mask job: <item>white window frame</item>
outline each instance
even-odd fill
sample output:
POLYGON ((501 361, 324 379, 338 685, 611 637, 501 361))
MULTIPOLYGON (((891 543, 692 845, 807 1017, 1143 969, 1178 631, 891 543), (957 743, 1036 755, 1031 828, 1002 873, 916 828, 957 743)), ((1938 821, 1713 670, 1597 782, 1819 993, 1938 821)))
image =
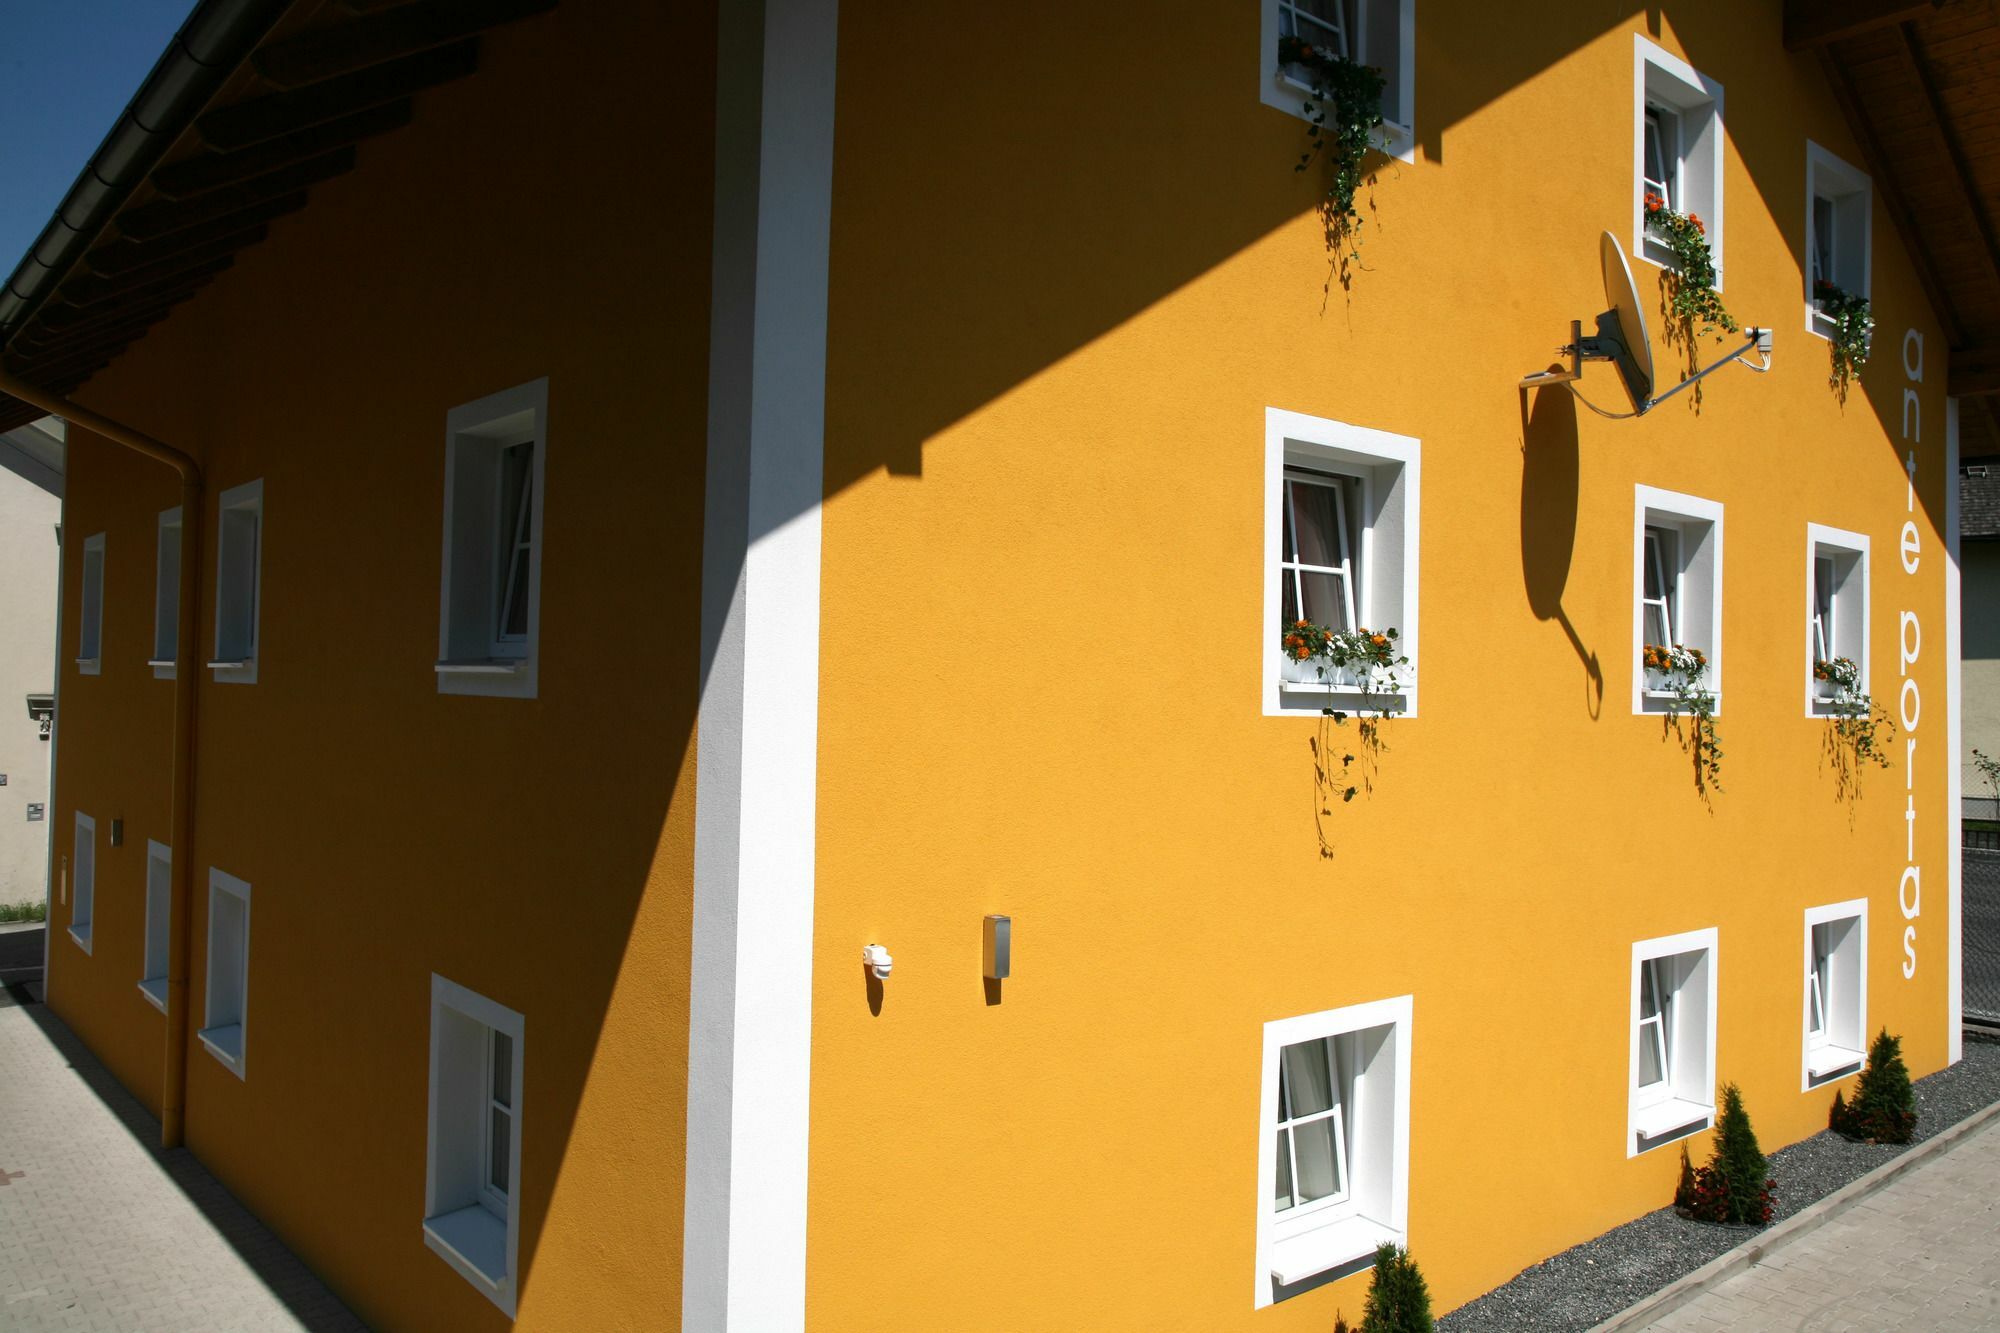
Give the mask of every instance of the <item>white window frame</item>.
POLYGON ((214 610, 214 657, 209 663, 215 682, 255 684, 258 679, 262 605, 261 552, 266 540, 263 483, 261 479, 224 490, 219 497, 216 543, 216 576, 214 610), (234 580, 247 578, 247 609, 225 592, 234 580), (251 523, 246 534, 242 521, 246 515, 251 523))
POLYGON ((441 694, 536 698, 548 447, 548 380, 542 378, 452 409, 447 418, 437 686, 441 694), (502 636, 498 623, 505 614, 501 599, 512 569, 503 556, 502 526, 510 530, 506 540, 511 547, 513 524, 499 513, 504 452, 524 442, 533 444, 528 511, 527 630, 524 636, 502 636))
POLYGON ((1668 165, 1678 175, 1679 197, 1670 204, 1676 211, 1698 215, 1702 220, 1716 270, 1716 289, 1723 288, 1725 215, 1724 204, 1724 87, 1644 36, 1635 33, 1633 134, 1632 255, 1659 268, 1672 265, 1671 252, 1648 234, 1644 203, 1646 188, 1646 111, 1649 103, 1674 112, 1678 119, 1678 162, 1668 165))
POLYGON ((1379 1243, 1407 1244, 1413 997, 1408 995, 1265 1023, 1263 1031, 1262 1085, 1259 1100, 1255 1308, 1266 1307, 1297 1283, 1337 1269, 1369 1263, 1379 1243), (1275 1210, 1272 1196, 1277 1167, 1278 1083, 1281 1052, 1289 1045, 1362 1033, 1374 1044, 1353 1078, 1352 1105, 1346 1108, 1346 1132, 1351 1145, 1345 1194, 1338 1202, 1289 1219, 1275 1210))
POLYGON ((515 1313, 519 1247, 524 1059, 524 1016, 437 974, 432 974, 428 1122, 423 1237, 427 1246, 511 1318, 515 1313), (490 1155, 491 1033, 502 1032, 511 1039, 510 1147, 507 1193, 499 1196, 488 1186, 490 1155), (465 1056, 463 1023, 483 1028, 485 1055, 465 1056), (467 1128, 467 1116, 477 1115, 478 1127, 467 1128), (479 1157, 468 1166, 468 1149, 479 1157))
MULTIPOLYGON (((1378 146, 1387 155, 1403 162, 1415 161, 1415 0, 1387 0, 1385 7, 1393 6, 1397 11, 1398 32, 1395 106, 1385 97, 1383 125, 1378 146)), ((1310 87, 1278 63, 1277 53, 1281 32, 1281 3, 1289 7, 1289 0, 1261 0, 1260 98, 1263 104, 1297 117, 1306 118, 1305 105, 1312 100, 1310 87)), ((1366 21, 1367 0, 1361 0, 1362 22, 1366 21)), ((1350 33, 1350 40, 1365 41, 1364 35, 1350 33)))
POLYGON ((107 558, 105 533, 100 532, 85 539, 82 550, 78 653, 75 664, 80 675, 96 676, 101 674, 103 650, 103 632, 107 558))
POLYGON ((203 1024, 197 1035, 210 1054, 240 1079, 246 1078, 247 1056, 248 963, 251 939, 251 884, 211 866, 209 884, 203 1024), (241 915, 241 950, 230 957, 218 933, 226 898, 235 900, 241 915), (217 1003, 217 995, 226 988, 218 984, 228 968, 235 968, 234 1013, 217 1003))
POLYGON ((171 849, 164 844, 149 839, 147 845, 144 934, 142 960, 142 975, 137 988, 148 1001, 164 1013, 166 1009, 169 961, 171 896, 171 849))
POLYGON ((1707 659, 1706 686, 1715 696, 1715 714, 1720 717, 1723 701, 1723 607, 1724 508, 1721 503, 1641 484, 1636 486, 1633 539, 1632 646, 1628 660, 1632 674, 1632 711, 1636 715, 1665 713, 1673 700, 1664 692, 1648 691, 1640 659, 1645 644, 1646 566, 1649 559, 1647 528, 1668 527, 1679 532, 1677 568, 1667 570, 1675 586, 1676 641, 1701 650, 1707 659))
POLYGON ((1865 1061, 1867 1040, 1868 899, 1860 898, 1805 909, 1803 939, 1804 1013, 1802 1019, 1801 1091, 1808 1091, 1858 1073, 1865 1061), (1814 1031, 1813 1004, 1816 968, 1815 929, 1822 926, 1850 925, 1835 945, 1828 971, 1830 984, 1821 995, 1827 1021, 1822 1031, 1814 1031))
POLYGON ((1823 196, 1831 202, 1836 229, 1833 256, 1835 284, 1856 295, 1869 299, 1872 291, 1872 178, 1814 141, 1808 140, 1806 165, 1804 278, 1805 324, 1808 333, 1830 340, 1834 328, 1833 321, 1818 310, 1813 284, 1818 257, 1818 223, 1815 199, 1823 196))
POLYGON ((1831 688, 1813 678, 1813 663, 1820 657, 1818 638, 1820 616, 1816 584, 1822 559, 1833 564, 1837 585, 1833 595, 1832 656, 1847 656, 1859 667, 1858 689, 1865 694, 1870 691, 1869 633, 1870 619, 1870 543, 1868 535, 1814 523, 1807 523, 1805 595, 1806 652, 1804 661, 1805 713, 1807 717, 1824 717, 1832 714, 1831 688))
POLYGON ((93 937, 95 874, 97 855, 95 818, 79 811, 74 814, 74 833, 70 863, 70 902, 71 916, 68 935, 87 955, 93 953, 93 937))
POLYGON ((1361 531, 1350 534, 1350 549, 1359 560, 1359 577, 1353 590, 1359 624, 1378 631, 1392 627, 1398 630, 1397 650, 1410 664, 1397 670, 1403 689, 1398 696, 1376 695, 1373 703, 1403 717, 1417 717, 1421 665, 1419 623, 1421 492, 1421 443, 1414 438, 1276 408, 1265 409, 1265 541, 1259 571, 1263 597, 1262 708, 1264 716, 1318 715, 1325 707, 1355 707, 1362 699, 1358 690, 1313 682, 1285 682, 1281 635, 1282 603, 1278 582, 1283 556, 1285 485, 1288 468, 1302 468, 1354 478, 1361 482, 1361 531))
POLYGON ((1628 1120, 1625 1138, 1628 1159, 1707 1128, 1714 1123, 1718 979, 1718 928, 1709 928, 1637 942, 1632 946, 1628 1027, 1628 1120), (1661 960, 1679 960, 1680 974, 1673 977, 1672 991, 1661 994, 1662 1010, 1672 1016, 1661 1024, 1667 1040, 1668 1068, 1665 1081, 1641 1086, 1641 1044, 1645 1040, 1642 989, 1650 965, 1661 960))
POLYGON ((177 506, 160 512, 157 518, 155 612, 152 653, 148 663, 156 679, 175 678, 178 652, 180 577, 180 560, 185 549, 181 507, 177 506))

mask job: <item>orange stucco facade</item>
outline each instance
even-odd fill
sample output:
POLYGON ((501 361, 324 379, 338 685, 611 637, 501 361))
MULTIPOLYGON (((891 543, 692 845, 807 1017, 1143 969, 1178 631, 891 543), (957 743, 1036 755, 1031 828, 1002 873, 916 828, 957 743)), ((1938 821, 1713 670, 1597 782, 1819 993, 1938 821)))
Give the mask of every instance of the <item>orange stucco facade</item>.
MULTIPOLYGON (((815 1328, 1322 1328, 1361 1309, 1364 1276, 1255 1303, 1264 1025, 1344 1006, 1410 996, 1407 1236, 1443 1311, 1670 1197, 1678 1149, 1626 1152, 1634 943, 1709 928, 1719 934, 1715 1076, 1741 1084, 1768 1150, 1820 1129, 1835 1085, 1800 1090, 1800 914, 1835 900, 1869 901, 1868 1026, 1899 1032, 1916 1075, 1949 1060, 1945 342, 1883 203, 1871 205, 1876 356, 1842 402, 1803 312, 1807 140, 1862 160, 1813 60, 1782 53, 1777 2, 1518 13, 1461 0, 1416 5, 1414 149, 1364 188, 1358 264, 1329 264, 1296 118, 1260 102, 1256 4, 1090 12, 1035 1, 986 11, 850 4, 839 17, 826 322, 817 695, 806 1177, 804 1323, 815 1328), (1327 802, 1313 748, 1347 741, 1314 714, 1266 715, 1266 420, 1272 408, 1416 440, 1422 450, 1420 715, 1393 719, 1357 799, 1327 802), (1729 369, 1638 421, 1599 421, 1559 389, 1514 388, 1602 305, 1596 238, 1632 230, 1634 40, 1642 35, 1725 87, 1726 304, 1777 335, 1769 374, 1729 369), (1724 507, 1722 789, 1703 797, 1676 734, 1633 708, 1635 487, 1697 495, 1724 507), (1828 725, 1802 708, 1808 523, 1869 535, 1873 692, 1919 719, 1852 788, 1827 763, 1828 725), (1013 916, 1014 976, 981 980, 980 920, 1013 916), (897 955, 884 984, 855 966, 871 941, 897 955)), ((191 964, 198 1027, 210 866, 253 884, 245 1078, 190 1046, 186 1143, 368 1321, 395 1330, 508 1324, 423 1243, 429 984, 436 973, 525 1015, 518 1324, 539 1329, 676 1327, 681 1319, 707 452, 719 18, 706 7, 573 0, 487 38, 477 76, 424 95, 419 114, 88 384, 81 402, 197 455, 211 490, 264 481, 258 681, 199 685, 191 964), (435 684, 446 413, 545 376, 549 399, 537 698, 458 698, 435 684)), ((62 674, 49 1004, 156 1110, 169 1034, 140 991, 146 840, 168 841, 172 685, 151 673, 155 519, 179 494, 170 472, 74 429, 65 520, 64 662, 76 656, 81 539, 107 534, 102 674, 62 674), (125 834, 98 847, 92 951, 63 938, 69 834, 79 810, 125 834)), ((1660 270, 1632 261, 1657 334, 1660 270)), ((1593 366, 1583 391, 1617 404, 1609 368, 1593 366)), ((1656 345, 1664 385, 1689 351, 1656 345)))
MULTIPOLYGON (((561 16, 489 35, 479 76, 426 97, 419 124, 363 148, 363 162, 90 385, 89 404, 198 456, 215 495, 257 477, 265 483, 259 680, 200 686, 195 847, 191 977, 199 1027, 209 866, 253 885, 245 1079, 191 1043, 186 1143, 367 1320, 384 1328, 499 1327, 507 1321, 425 1248, 422 1238, 430 974, 442 974, 526 1015, 521 1325, 646 1327, 636 1312, 678 1303, 695 690, 713 138, 713 16, 699 6, 564 5, 561 16), (550 385, 541 689, 535 700, 444 697, 435 683, 445 416, 454 406, 544 375, 550 385), (596 1320, 604 1289, 620 1291, 622 1316, 596 1320), (610 181, 647 219, 609 206, 610 181)), ((142 1101, 157 1110, 165 1051, 162 1015, 138 992, 147 839, 167 842, 172 683, 152 675, 154 521, 180 494, 172 472, 74 431, 66 531, 108 534, 103 674, 64 673, 57 828, 81 811, 125 823, 123 847, 99 846, 93 953, 56 934, 48 999, 142 1101)), ((73 640, 79 592, 73 563, 65 591, 73 640)), ((212 618, 203 619, 198 661, 211 656, 212 618)))

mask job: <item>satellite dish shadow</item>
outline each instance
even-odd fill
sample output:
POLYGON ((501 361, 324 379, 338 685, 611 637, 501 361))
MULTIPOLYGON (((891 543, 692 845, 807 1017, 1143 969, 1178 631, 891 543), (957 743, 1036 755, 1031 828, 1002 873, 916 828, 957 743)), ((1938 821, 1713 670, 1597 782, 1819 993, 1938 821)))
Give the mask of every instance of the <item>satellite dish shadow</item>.
POLYGON ((1580 461, 1575 402, 1571 394, 1560 384, 1522 394, 1523 471, 1520 510, 1520 538, 1524 583, 1530 607, 1537 619, 1559 623, 1584 669, 1585 705, 1593 721, 1601 715, 1604 680, 1597 654, 1582 642, 1562 603, 1573 558, 1579 505, 1580 461))

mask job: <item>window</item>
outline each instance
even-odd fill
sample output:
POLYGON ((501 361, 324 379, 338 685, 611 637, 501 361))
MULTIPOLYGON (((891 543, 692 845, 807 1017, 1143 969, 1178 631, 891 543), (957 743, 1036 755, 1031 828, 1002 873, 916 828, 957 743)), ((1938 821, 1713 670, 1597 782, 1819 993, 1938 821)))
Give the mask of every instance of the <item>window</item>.
POLYGON ((79 643, 76 664, 80 675, 99 675, 101 670, 106 534, 100 533, 86 539, 83 549, 81 607, 79 618, 79 643))
POLYGON ((1809 331, 1823 337, 1832 337, 1834 323, 1822 310, 1829 294, 1822 283, 1863 299, 1871 295, 1872 179, 1810 140, 1807 144, 1806 287, 1806 323, 1809 331))
POLYGON ((1635 489, 1633 708, 1635 713, 1664 712, 1674 700, 1664 678, 1641 666, 1645 646, 1682 646, 1699 650, 1706 659, 1705 687, 1715 694, 1719 714, 1722 691, 1721 599, 1723 506, 1715 502, 1641 485, 1635 489))
POLYGON ((263 484, 261 480, 223 491, 219 504, 215 622, 215 659, 209 663, 218 682, 253 683, 257 680, 261 597, 260 572, 263 484))
POLYGON ((435 974, 432 978, 430 1091, 424 1235, 427 1245, 510 1316, 514 1315, 519 1214, 516 1204, 520 1168, 523 1043, 523 1016, 435 974))
POLYGON ((535 697, 546 447, 547 381, 539 380, 456 409, 448 415, 443 558, 437 679, 441 693, 535 697))
POLYGON ((1820 679, 1817 664, 1843 658, 1852 663, 1858 675, 1855 687, 1859 693, 1868 693, 1869 540, 1866 535, 1815 524, 1807 524, 1807 651, 1804 663, 1808 716, 1830 716, 1839 690, 1833 679, 1820 679))
POLYGON ((1288 1287, 1332 1270, 1369 1262, 1378 1243, 1404 1243, 1407 1235, 1411 996, 1266 1023, 1259 1144, 1259 1210, 1256 1306, 1263 1306, 1287 1294, 1288 1287))
POLYGON ((1413 717, 1417 711, 1420 446, 1413 438, 1269 408, 1266 432, 1266 540, 1263 666, 1263 713, 1319 712, 1331 704, 1357 702, 1360 691, 1350 683, 1324 681, 1312 665, 1293 662, 1280 648, 1283 628, 1301 617, 1333 629, 1398 630, 1397 648, 1411 663, 1397 670, 1401 692, 1375 695, 1376 704, 1413 717))
POLYGON ((1633 946, 1627 1153, 1628 1157, 1708 1127, 1713 1122, 1716 1013, 1716 930, 1710 929, 1641 942, 1633 946))
POLYGON ((159 514, 157 527, 155 620, 152 653, 149 663, 156 679, 172 679, 175 674, 178 649, 178 630, 182 540, 181 508, 175 507, 159 514))
POLYGON ((138 987, 149 1001, 165 1012, 167 997, 170 913, 171 903, 171 850, 157 841, 149 840, 146 873, 145 930, 142 976, 138 987))
POLYGON ((1865 1058, 1866 1026, 1866 968, 1867 900, 1860 899, 1808 909, 1805 913, 1805 1012, 1803 1090, 1858 1072, 1865 1058))
POLYGON ((71 861, 71 915, 70 936, 88 955, 92 950, 92 925, 94 901, 95 857, 95 823, 93 817, 79 812, 75 815, 73 850, 71 861))
POLYGON ((213 867, 210 876, 204 1025, 197 1035, 210 1052, 239 1078, 245 1077, 247 1010, 247 962, 250 921, 250 885, 213 867))
POLYGON ((1265 104, 1302 117, 1311 98, 1309 75, 1295 67, 1280 65, 1277 56, 1280 37, 1292 37, 1380 70, 1384 79, 1382 149, 1406 162, 1414 156, 1414 0, 1262 0, 1262 99, 1265 104))
POLYGON ((1634 255, 1663 266, 1674 260, 1666 245, 1650 233, 1647 221, 1647 197, 1658 197, 1669 209, 1701 218, 1716 266, 1718 288, 1722 286, 1724 217, 1722 156, 1724 96, 1722 87, 1644 37, 1635 35, 1634 181, 1634 255))

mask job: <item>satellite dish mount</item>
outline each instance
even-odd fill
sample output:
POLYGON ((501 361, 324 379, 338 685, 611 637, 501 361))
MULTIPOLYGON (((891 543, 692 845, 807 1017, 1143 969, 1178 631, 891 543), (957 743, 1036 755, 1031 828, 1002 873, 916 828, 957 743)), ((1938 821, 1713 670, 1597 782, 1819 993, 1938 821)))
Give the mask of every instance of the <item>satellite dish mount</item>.
POLYGON ((1572 320, 1570 341, 1557 351, 1568 360, 1568 367, 1531 373, 1518 382, 1522 390, 1567 383, 1580 402, 1601 415, 1619 419, 1636 418, 1727 364, 1739 362, 1759 374, 1769 370, 1773 336, 1770 328, 1745 328, 1746 340, 1741 346, 1662 393, 1654 396, 1655 383, 1649 332, 1623 248, 1608 230, 1600 238, 1600 257, 1608 309, 1595 318, 1595 334, 1585 337, 1581 320, 1572 320), (1608 412, 1587 400, 1575 386, 1585 361, 1611 361, 1633 409, 1627 413, 1608 412), (1754 350, 1761 358, 1761 365, 1741 360, 1754 350))

